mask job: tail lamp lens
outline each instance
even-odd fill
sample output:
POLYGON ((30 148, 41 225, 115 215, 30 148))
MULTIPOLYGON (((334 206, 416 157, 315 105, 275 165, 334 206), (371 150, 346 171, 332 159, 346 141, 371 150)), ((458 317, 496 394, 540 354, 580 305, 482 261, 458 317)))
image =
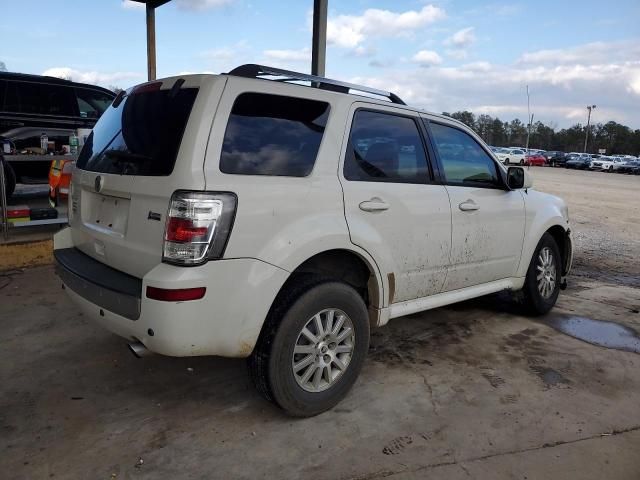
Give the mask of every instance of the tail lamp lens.
POLYGON ((168 263, 173 263, 183 265, 197 265, 222 256, 232 225, 235 214, 237 200, 235 195, 231 193, 178 191, 172 195, 166 222, 163 252, 163 260, 168 263))

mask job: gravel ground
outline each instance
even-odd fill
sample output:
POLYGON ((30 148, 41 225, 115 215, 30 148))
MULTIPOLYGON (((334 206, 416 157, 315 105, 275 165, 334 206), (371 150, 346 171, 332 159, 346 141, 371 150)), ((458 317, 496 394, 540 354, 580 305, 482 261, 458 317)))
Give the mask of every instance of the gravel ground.
POLYGON ((568 202, 570 219, 574 236, 575 250, 572 276, 590 278, 623 285, 640 287, 640 177, 599 172, 569 170, 565 169, 532 167, 530 171, 534 178, 534 188, 563 198, 568 202))

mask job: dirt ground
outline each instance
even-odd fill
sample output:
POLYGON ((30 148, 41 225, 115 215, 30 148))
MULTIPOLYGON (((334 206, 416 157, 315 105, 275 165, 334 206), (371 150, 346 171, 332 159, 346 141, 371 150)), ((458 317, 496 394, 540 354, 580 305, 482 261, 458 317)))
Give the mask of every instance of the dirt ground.
POLYGON ((502 294, 395 320, 373 333, 370 355, 360 379, 346 399, 333 410, 311 419, 291 419, 260 398, 249 384, 243 361, 215 358, 178 359, 156 356, 136 360, 126 349, 124 341, 92 324, 67 300, 50 266, 3 273, 0 283, 0 479, 217 479, 246 478, 369 479, 387 477, 395 479, 439 478, 450 479, 640 479, 640 339, 635 331, 640 330, 640 177, 535 167, 532 171, 538 189, 563 196, 568 201, 576 240, 575 270, 553 313, 540 319, 523 318, 502 294), (576 327, 592 344, 558 331, 566 325, 576 327))

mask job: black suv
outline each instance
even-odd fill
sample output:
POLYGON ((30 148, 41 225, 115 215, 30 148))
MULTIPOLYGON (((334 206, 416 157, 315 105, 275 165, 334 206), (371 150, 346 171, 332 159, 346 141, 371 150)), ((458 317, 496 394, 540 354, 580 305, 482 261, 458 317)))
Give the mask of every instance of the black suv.
POLYGON ((4 160, 7 183, 7 195, 11 196, 16 183, 30 178, 43 179, 48 176, 50 162, 37 159, 26 161, 15 161, 20 158, 14 155, 34 148, 39 149, 41 135, 45 132, 50 142, 54 142, 53 153, 62 153, 62 145, 69 145, 69 137, 76 129, 83 128, 91 129, 101 115, 112 102, 116 94, 108 90, 100 87, 49 77, 25 74, 0 72, 0 159, 4 151, 4 160))
POLYGON ((559 151, 548 151, 542 154, 546 159, 548 164, 553 167, 558 166, 564 166, 569 157, 566 153, 559 151))

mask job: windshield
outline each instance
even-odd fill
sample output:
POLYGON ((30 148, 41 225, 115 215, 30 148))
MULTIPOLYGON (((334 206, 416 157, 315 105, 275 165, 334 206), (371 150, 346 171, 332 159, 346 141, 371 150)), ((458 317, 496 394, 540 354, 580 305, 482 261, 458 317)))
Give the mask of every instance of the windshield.
POLYGON ((135 92, 128 94, 116 108, 112 106, 107 109, 95 126, 80 154, 77 164, 78 168, 96 172, 129 175, 162 176, 170 175, 174 166, 186 124, 197 94, 198 88, 183 88, 172 95, 171 90, 160 90, 135 92))

